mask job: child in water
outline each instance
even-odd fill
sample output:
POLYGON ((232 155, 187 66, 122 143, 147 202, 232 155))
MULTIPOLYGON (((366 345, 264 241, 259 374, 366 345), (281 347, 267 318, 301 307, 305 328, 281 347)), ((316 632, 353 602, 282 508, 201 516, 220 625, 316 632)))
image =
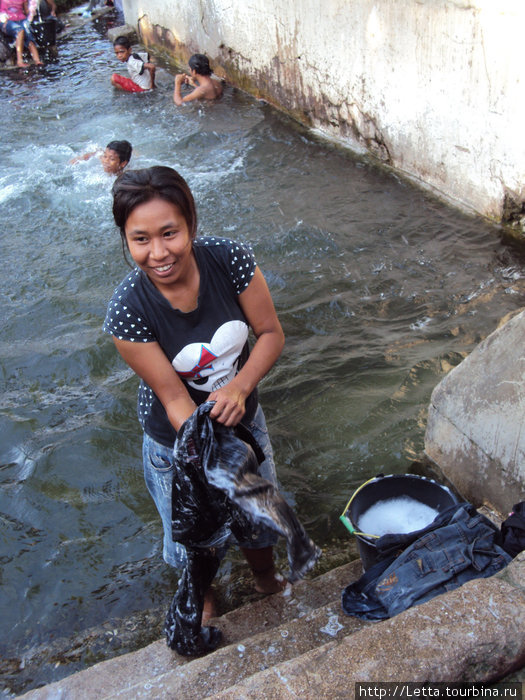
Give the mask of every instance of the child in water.
POLYGON ((212 73, 208 58, 202 54, 193 54, 189 60, 190 76, 183 73, 176 75, 173 99, 176 105, 180 106, 188 102, 199 99, 213 100, 219 98, 222 94, 223 88, 221 83, 211 77, 212 73), (183 84, 193 86, 194 90, 182 98, 181 89, 183 84))
MULTIPOLYGON (((126 140, 116 141, 109 142, 100 158, 104 170, 107 174, 114 175, 119 175, 128 164, 132 153, 132 146, 130 142, 126 140)), ((93 151, 74 158, 69 162, 72 164, 87 160, 98 153, 93 151)))
POLYGON ((149 61, 149 55, 145 52, 133 52, 128 37, 124 36, 119 36, 114 43, 114 51, 117 58, 122 62, 126 63, 130 77, 128 78, 115 72, 111 77, 111 84, 115 87, 122 90, 133 93, 142 92, 155 88, 155 74, 156 68, 154 64, 149 61))

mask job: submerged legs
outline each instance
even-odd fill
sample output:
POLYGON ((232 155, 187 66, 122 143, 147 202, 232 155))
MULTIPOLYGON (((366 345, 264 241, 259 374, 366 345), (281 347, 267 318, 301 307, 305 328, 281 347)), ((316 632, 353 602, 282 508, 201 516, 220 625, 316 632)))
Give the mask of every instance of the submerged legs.
POLYGON ((253 573, 255 582, 255 588, 258 593, 271 594, 282 591, 286 586, 286 581, 282 577, 278 577, 275 566, 273 556, 273 547, 269 546, 261 549, 256 549, 240 548, 247 561, 253 573))

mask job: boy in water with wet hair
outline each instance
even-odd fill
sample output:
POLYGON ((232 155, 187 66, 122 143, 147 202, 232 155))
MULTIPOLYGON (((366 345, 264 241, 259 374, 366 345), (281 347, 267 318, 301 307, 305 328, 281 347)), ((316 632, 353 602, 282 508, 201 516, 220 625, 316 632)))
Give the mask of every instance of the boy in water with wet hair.
POLYGON ((154 64, 149 61, 149 55, 145 52, 133 52, 129 38, 125 36, 119 36, 114 42, 114 51, 117 58, 122 62, 126 63, 130 77, 128 78, 117 73, 112 74, 111 79, 111 84, 115 87, 122 90, 133 93, 142 92, 155 88, 155 74, 156 68, 154 64))
POLYGON ((208 58, 202 54, 193 54, 189 60, 190 75, 182 73, 175 76, 175 84, 173 98, 176 105, 180 106, 188 102, 199 99, 213 100, 219 98, 222 94, 223 89, 222 84, 211 77, 212 73, 208 58), (181 93, 181 88, 183 84, 189 85, 195 88, 193 91, 183 97, 181 93))
MULTIPOLYGON (((118 175, 122 172, 129 162, 132 152, 132 146, 130 142, 126 140, 115 140, 108 143, 100 158, 104 171, 111 175, 118 175)), ((72 164, 86 160, 97 154, 97 151, 87 153, 72 159, 70 162, 72 164)))

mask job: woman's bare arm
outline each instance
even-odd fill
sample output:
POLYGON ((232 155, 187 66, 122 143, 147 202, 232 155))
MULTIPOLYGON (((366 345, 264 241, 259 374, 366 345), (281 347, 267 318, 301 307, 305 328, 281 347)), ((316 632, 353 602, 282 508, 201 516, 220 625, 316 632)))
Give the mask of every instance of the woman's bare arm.
POLYGON ((196 410, 196 405, 191 398, 184 384, 169 361, 167 357, 157 342, 137 343, 113 338, 115 345, 124 360, 138 376, 142 378, 158 397, 165 409, 169 420, 174 429, 178 431, 183 423, 196 410))

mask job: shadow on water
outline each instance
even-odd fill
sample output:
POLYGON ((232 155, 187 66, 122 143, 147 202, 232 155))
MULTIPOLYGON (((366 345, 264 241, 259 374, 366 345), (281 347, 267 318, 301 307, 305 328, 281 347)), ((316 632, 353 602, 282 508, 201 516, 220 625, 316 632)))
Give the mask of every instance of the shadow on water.
MULTIPOLYGON (((112 92, 108 75, 118 68, 101 22, 78 31, 61 44, 58 61, 38 71, 2 73, 3 127, 0 196, 4 225, 1 235, 3 258, 0 355, 1 398, 0 517, 2 524, 2 661, 5 695, 54 680, 78 668, 159 636, 162 613, 177 582, 161 560, 159 520, 142 481, 139 430, 135 415, 136 381, 100 330, 107 300, 126 270, 111 216, 110 180, 96 158, 70 166, 70 158, 122 137, 134 143, 133 168, 167 163, 181 171, 196 194, 201 233, 220 234, 250 242, 269 283, 288 340, 281 360, 260 386, 282 486, 315 539, 336 561, 356 553, 337 517, 355 487, 377 472, 405 472, 422 453, 427 405, 434 385, 495 327, 501 317, 523 306, 524 272, 522 255, 501 241, 495 228, 448 207, 371 162, 323 142, 272 109, 228 87, 220 104, 175 109, 171 101, 173 78, 161 69, 156 93, 132 96, 112 92)), ((248 592, 245 567, 233 550, 218 576, 225 606, 248 592)))

